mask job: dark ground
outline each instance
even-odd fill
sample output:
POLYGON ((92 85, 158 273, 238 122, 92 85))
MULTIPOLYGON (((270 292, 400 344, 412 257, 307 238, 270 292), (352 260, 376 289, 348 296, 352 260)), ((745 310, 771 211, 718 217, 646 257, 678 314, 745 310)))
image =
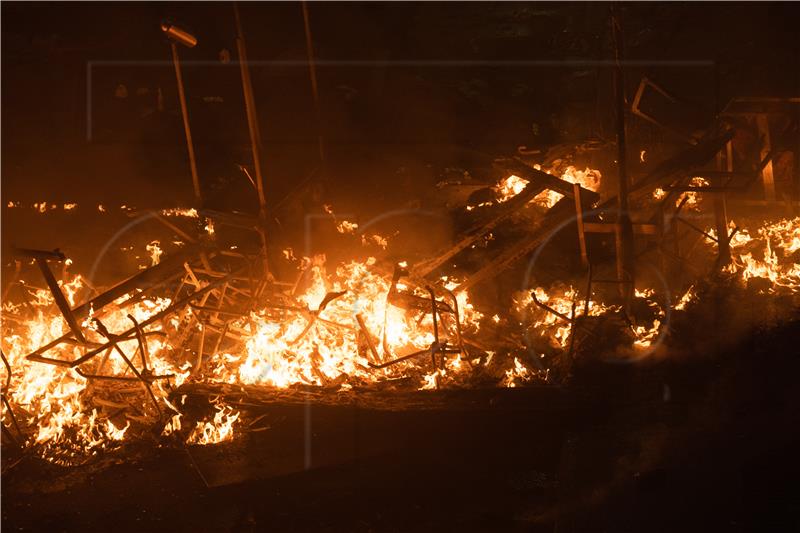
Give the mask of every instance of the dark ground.
MULTIPOLYGON (((712 357, 697 352, 691 361, 651 363, 643 366, 591 365, 579 373, 567 391, 541 390, 467 391, 472 407, 401 413, 314 407, 314 462, 332 448, 354 447, 354 463, 207 489, 187 453, 162 448, 140 460, 81 475, 72 470, 66 478, 33 462, 23 462, 3 477, 3 526, 10 531, 256 531, 316 530, 331 531, 733 531, 794 531, 799 527, 800 493, 797 489, 800 399, 795 382, 800 363, 793 348, 800 338, 796 322, 752 334, 734 350, 712 357), (373 457, 371 443, 383 438, 395 443, 373 457)), ((269 411, 278 423, 246 444, 203 448, 192 452, 195 464, 209 484, 269 474, 283 468, 303 470, 303 406, 274 405, 269 411)))
MULTIPOLYGON (((259 531, 280 530, 391 531, 417 530, 624 531, 787 531, 800 529, 797 369, 798 321, 755 333, 724 353, 634 366, 586 367, 568 391, 475 391, 484 404, 455 414, 447 410, 408 416, 346 409, 322 419, 322 441, 357 443, 353 428, 379 427, 403 446, 374 457, 355 447, 356 463, 207 489, 185 451, 157 450, 149 459, 109 467, 65 487, 62 478, 34 463, 23 462, 2 477, 2 526, 10 531, 259 531), (30 492, 25 487, 51 479, 53 490, 30 492)), ((96 204, 160 207, 189 202, 191 192, 171 67, 168 48, 157 30, 162 17, 171 17, 198 33, 200 46, 181 51, 203 185, 221 206, 253 210, 253 200, 235 164, 250 164, 238 73, 228 66, 193 67, 188 61, 216 61, 222 47, 234 51, 232 7, 218 3, 58 4, 2 3, 2 254, 5 268, 11 244, 67 251, 79 272, 88 271, 100 246, 129 221, 120 211, 98 219, 96 204), (79 202, 77 212, 38 216, 29 209, 7 209, 7 201, 31 202, 79 202), (118 84, 126 85, 127 99, 113 97, 118 84), (87 62, 93 62, 91 83, 87 83, 87 62)), ((611 139, 610 72, 587 63, 611 57, 607 4, 440 3, 390 4, 310 4, 315 42, 320 59, 378 60, 367 66, 320 66, 323 127, 328 146, 326 203, 365 219, 422 198, 448 167, 471 168, 468 153, 508 154, 521 145, 536 147, 589 138, 611 139), (479 63, 540 58, 558 63, 526 67, 479 63), (409 60, 479 62, 388 67, 382 62, 409 60)), ((644 73, 691 101, 707 123, 716 105, 732 96, 796 96, 800 91, 797 3, 624 4, 627 56, 632 59, 710 61, 700 66, 638 66, 628 70, 630 92, 644 73)), ((299 4, 242 4, 250 59, 301 62, 253 69, 271 208, 319 165, 299 4)), ((258 464, 303 464, 304 443, 297 432, 305 413, 295 406, 282 406, 286 422, 273 431, 285 445, 271 453, 267 440, 242 444, 258 464)), ((195 460, 208 479, 231 477, 228 457, 242 454, 242 449, 197 452, 195 460)), ((631 154, 662 140, 659 132, 632 120, 631 154)), ((133 259, 119 256, 102 264, 111 280, 136 269, 133 259)), ((449 228, 428 226, 425 235, 446 242, 449 228)), ((290 241, 294 236, 289 214, 275 232, 290 241)), ((248 473, 239 463, 234 478, 248 473)))

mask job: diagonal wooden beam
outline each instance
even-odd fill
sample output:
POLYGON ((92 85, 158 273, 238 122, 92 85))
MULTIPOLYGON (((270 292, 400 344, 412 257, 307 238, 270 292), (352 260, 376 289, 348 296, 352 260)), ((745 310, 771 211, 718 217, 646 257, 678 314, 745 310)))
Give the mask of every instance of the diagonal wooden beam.
POLYGON ((449 249, 438 256, 414 266, 411 271, 412 277, 420 278, 425 277, 451 258, 477 241, 484 235, 512 216, 517 211, 544 190, 553 190, 569 198, 574 198, 577 191, 580 195, 581 204, 587 206, 595 204, 600 196, 594 192, 559 178, 535 169, 516 159, 499 159, 494 161, 495 166, 508 173, 516 175, 529 183, 524 190, 506 202, 503 210, 490 220, 480 223, 464 232, 449 249))
POLYGON ((541 192, 546 189, 542 186, 530 183, 521 192, 503 204, 501 211, 489 220, 478 223, 461 234, 452 246, 438 256, 418 264, 411 269, 411 277, 424 278, 451 258, 477 241, 500 224, 512 216, 520 209, 541 192))
POLYGON ((541 245, 559 225, 575 216, 573 210, 569 209, 559 215, 550 212, 537 223, 531 234, 514 245, 507 248, 479 270, 471 275, 452 292, 456 293, 465 290, 487 279, 493 278, 508 268, 517 261, 525 257, 541 245))
POLYGON ((201 246, 189 244, 178 251, 167 256, 157 265, 150 267, 123 281, 92 299, 84 303, 72 310, 72 314, 78 319, 82 319, 88 315, 90 309, 96 311, 135 289, 147 290, 159 286, 176 277, 182 272, 182 266, 185 261, 196 258, 201 246))
MULTIPOLYGON (((509 173, 516 175, 525 180, 536 184, 548 189, 559 193, 569 198, 574 199, 575 191, 574 184, 558 177, 536 169, 515 158, 503 158, 494 161, 495 166, 509 173)), ((582 202, 586 205, 592 205, 598 201, 599 195, 593 191, 580 187, 580 191, 582 198, 582 202)))
POLYGON ((48 286, 54 298, 55 302, 73 334, 80 343, 85 343, 85 339, 76 318, 73 314, 71 308, 47 263, 46 259, 40 257, 36 257, 36 262, 39 267, 48 286))

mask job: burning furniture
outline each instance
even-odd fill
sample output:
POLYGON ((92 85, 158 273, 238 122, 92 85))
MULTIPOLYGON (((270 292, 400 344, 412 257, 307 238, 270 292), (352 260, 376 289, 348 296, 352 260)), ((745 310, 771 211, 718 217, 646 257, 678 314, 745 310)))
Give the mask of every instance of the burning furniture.
MULTIPOLYGON (((615 233, 611 196, 603 201, 597 189, 599 172, 578 172, 572 167, 558 176, 516 159, 498 159, 494 166, 507 177, 495 188, 496 199, 486 205, 465 207, 480 217, 445 251, 408 267, 373 258, 341 264, 330 274, 322 256, 294 260, 299 268, 295 280, 280 281, 267 274, 260 247, 251 253, 219 247, 206 232, 196 236, 169 218, 178 213, 195 220, 208 215, 220 232, 226 226, 258 230, 258 219, 210 211, 182 211, 158 213, 166 228, 189 242, 183 248, 106 290, 96 290, 67 274, 58 280, 51 267, 68 262, 61 252, 18 249, 19 258, 37 264, 47 289, 18 285, 29 301, 5 305, 4 438, 61 465, 85 460, 131 436, 208 445, 232 439, 238 430, 262 432, 258 416, 243 417, 242 410, 280 400, 345 405, 378 390, 397 400, 378 402, 390 410, 409 408, 417 402, 408 393, 414 390, 567 383, 575 361, 597 351, 600 338, 612 352, 627 344, 633 357, 654 352, 666 335, 671 313, 683 311, 696 300, 698 280, 682 271, 679 277, 693 285, 672 296, 656 288, 636 288, 633 307, 626 308, 613 289, 622 284, 601 254, 604 245, 592 237, 615 233), (504 316, 485 317, 470 301, 467 293, 552 241, 571 226, 581 288, 536 288, 517 295, 516 311, 522 318, 523 338, 504 316), (520 238, 505 245, 476 271, 454 278, 441 272, 489 234, 519 221, 535 220, 520 238)), ((708 169, 720 152, 730 154, 733 131, 724 131, 685 149, 633 183, 630 196, 638 203, 632 229, 642 237, 636 254, 657 257, 661 266, 692 264, 701 241, 716 258, 705 269, 740 280, 758 280, 766 294, 784 293, 796 298, 800 281, 798 220, 768 221, 757 232, 731 222, 719 201, 712 201, 712 227, 703 227, 681 213, 697 206, 699 195, 732 193, 750 185, 760 174, 708 169), (688 249, 683 249, 690 234, 698 235, 688 249)))

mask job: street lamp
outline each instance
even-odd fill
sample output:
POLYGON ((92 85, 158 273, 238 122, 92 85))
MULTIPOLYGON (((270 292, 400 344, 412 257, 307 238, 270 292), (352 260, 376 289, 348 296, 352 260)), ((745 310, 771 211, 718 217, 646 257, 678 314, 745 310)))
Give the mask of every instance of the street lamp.
POLYGON ((162 22, 161 27, 162 32, 166 35, 170 42, 172 57, 176 75, 179 96, 186 138, 195 199, 198 206, 202 206, 202 197, 196 163, 195 156, 189 122, 182 77, 177 47, 177 42, 189 48, 194 47, 197 43, 197 38, 187 31, 175 25, 166 22, 162 22))
POLYGON ((178 42, 189 48, 193 48, 197 43, 196 37, 185 30, 175 25, 170 24, 166 22, 162 22, 161 29, 172 41, 178 42))

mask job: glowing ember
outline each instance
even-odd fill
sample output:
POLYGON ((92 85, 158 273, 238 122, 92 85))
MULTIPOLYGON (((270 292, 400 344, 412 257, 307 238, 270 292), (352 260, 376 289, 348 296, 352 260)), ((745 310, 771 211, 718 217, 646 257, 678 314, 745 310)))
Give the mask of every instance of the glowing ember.
POLYGON ((494 189, 497 195, 497 202, 501 203, 506 201, 520 193, 527 186, 527 181, 515 175, 511 175, 496 185, 494 189))
POLYGON ((686 292, 677 302, 674 307, 677 310, 685 310, 689 303, 691 303, 696 297, 695 291, 692 285, 686 292))
POLYGON ((358 228, 358 224, 344 220, 336 226, 337 231, 342 234, 347 233, 354 233, 358 228))
POLYGON ((366 246, 370 244, 374 244, 378 246, 383 250, 387 249, 388 245, 388 239, 379 235, 375 234, 368 237, 364 235, 361 236, 362 245, 366 246))
POLYGON ((660 320, 656 319, 650 328, 643 326, 639 326, 635 327, 634 331, 637 337, 634 341, 634 346, 638 348, 649 348, 660 333, 661 327, 660 329, 661 324, 660 320))
POLYGON ((160 246, 160 243, 157 239, 146 245, 146 249, 150 256, 151 262, 151 266, 157 265, 160 261, 163 252, 160 246))
MULTIPOLYGON (((684 191, 676 200, 676 206, 679 205, 686 197, 685 207, 694 210, 698 210, 700 203, 699 193, 695 191, 684 191)), ((694 177, 689 181, 689 185, 693 187, 698 187, 709 186, 709 182, 703 178, 699 177, 694 177)))
POLYGON ((444 379, 446 375, 446 371, 442 370, 435 370, 423 376, 423 382, 419 389, 420 390, 434 390, 438 388, 440 382, 444 379))
POLYGON ((195 208, 172 208, 168 209, 161 210, 161 214, 165 216, 177 216, 191 218, 199 218, 199 214, 195 208))
POLYGON ((106 425, 105 429, 106 435, 109 439, 118 441, 123 439, 126 432, 130 427, 130 421, 127 422, 126 426, 120 429, 118 428, 110 421, 106 421, 106 425))
POLYGON ((205 445, 218 443, 233 439, 234 435, 234 423, 239 419, 240 413, 229 406, 218 403, 212 420, 198 423, 187 439, 187 443, 194 444, 205 445))
POLYGON ((294 255, 294 252, 292 248, 287 248, 281 251, 285 259, 292 262, 297 261, 297 259, 294 255))
POLYGON ((531 373, 520 361, 516 356, 514 359, 514 367, 506 371, 504 380, 503 380, 502 385, 509 388, 513 388, 518 386, 518 383, 523 383, 529 381, 532 377, 531 373))

